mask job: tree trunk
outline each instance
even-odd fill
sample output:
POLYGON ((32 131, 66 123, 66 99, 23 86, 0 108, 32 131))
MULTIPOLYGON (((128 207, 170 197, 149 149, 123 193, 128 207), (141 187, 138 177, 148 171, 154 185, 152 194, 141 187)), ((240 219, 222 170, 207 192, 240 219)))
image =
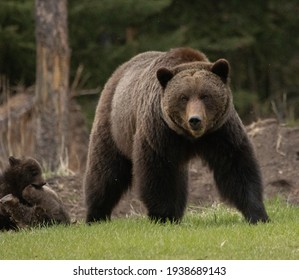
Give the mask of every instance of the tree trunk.
POLYGON ((61 160, 65 160, 67 154, 68 132, 68 104, 69 82, 69 54, 67 24, 67 0, 36 0, 36 44, 37 48, 36 89, 37 106, 36 111, 36 117, 37 123, 36 130, 36 146, 37 158, 43 162, 52 171, 57 170, 61 160))

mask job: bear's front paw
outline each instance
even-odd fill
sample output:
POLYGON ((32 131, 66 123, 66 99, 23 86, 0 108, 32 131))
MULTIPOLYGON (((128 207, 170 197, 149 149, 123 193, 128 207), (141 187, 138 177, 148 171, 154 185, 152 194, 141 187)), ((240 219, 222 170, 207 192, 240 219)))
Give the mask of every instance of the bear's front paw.
POLYGON ((175 223, 179 223, 181 219, 182 218, 174 215, 166 215, 154 213, 148 213, 148 216, 150 220, 156 223, 168 223, 166 222, 175 223))
POLYGON ((270 222, 270 220, 265 210, 263 209, 259 210, 261 211, 252 212, 254 213, 245 214, 245 219, 246 219, 248 223, 252 224, 256 224, 260 222, 265 223, 270 222))

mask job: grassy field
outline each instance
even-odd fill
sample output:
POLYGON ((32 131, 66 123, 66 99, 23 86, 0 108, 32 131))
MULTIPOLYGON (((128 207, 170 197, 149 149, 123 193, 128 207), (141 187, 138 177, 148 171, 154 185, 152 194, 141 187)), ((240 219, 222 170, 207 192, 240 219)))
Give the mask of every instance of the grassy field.
POLYGON ((146 217, 135 217, 115 219, 108 223, 96 224, 88 226, 83 223, 67 226, 57 226, 46 228, 23 230, 16 232, 0 232, 0 258, 4 260, 18 259, 44 260, 57 259, 73 260, 80 259, 118 259, 122 260, 129 259, 206 259, 210 260, 223 259, 262 259, 266 260, 287 259, 299 259, 299 207, 285 204, 279 200, 267 202, 267 209, 271 219, 270 223, 252 226, 246 223, 239 213, 222 205, 206 208, 189 208, 182 222, 177 225, 168 224, 162 225, 149 222, 146 217))

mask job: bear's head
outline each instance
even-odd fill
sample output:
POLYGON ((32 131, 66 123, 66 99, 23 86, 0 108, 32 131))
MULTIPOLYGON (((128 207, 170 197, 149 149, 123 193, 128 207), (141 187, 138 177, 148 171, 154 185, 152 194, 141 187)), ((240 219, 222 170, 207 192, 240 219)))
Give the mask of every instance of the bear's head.
POLYGON ((42 170, 40 164, 36 160, 32 158, 28 158, 18 159, 12 156, 8 158, 10 165, 4 173, 4 179, 6 184, 9 185, 11 193, 17 197, 21 198, 23 189, 27 186, 31 185, 36 188, 41 188, 45 183, 44 179, 42 175, 42 170))
POLYGON ((227 60, 223 59, 219 59, 215 63, 203 62, 188 63, 180 65, 172 69, 162 68, 158 69, 157 73, 157 77, 162 89, 161 106, 163 117, 169 127, 177 133, 193 139, 197 139, 206 133, 213 131, 222 126, 226 120, 231 110, 232 102, 232 96, 229 85, 229 64, 227 60))

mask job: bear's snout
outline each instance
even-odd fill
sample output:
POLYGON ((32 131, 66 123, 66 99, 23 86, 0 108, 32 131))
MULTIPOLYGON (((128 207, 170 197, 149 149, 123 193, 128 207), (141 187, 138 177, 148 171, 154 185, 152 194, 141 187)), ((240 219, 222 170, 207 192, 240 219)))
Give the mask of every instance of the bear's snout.
POLYGON ((191 129, 194 130, 198 130, 201 126, 202 120, 200 116, 196 115, 192 116, 191 116, 188 121, 191 129))

